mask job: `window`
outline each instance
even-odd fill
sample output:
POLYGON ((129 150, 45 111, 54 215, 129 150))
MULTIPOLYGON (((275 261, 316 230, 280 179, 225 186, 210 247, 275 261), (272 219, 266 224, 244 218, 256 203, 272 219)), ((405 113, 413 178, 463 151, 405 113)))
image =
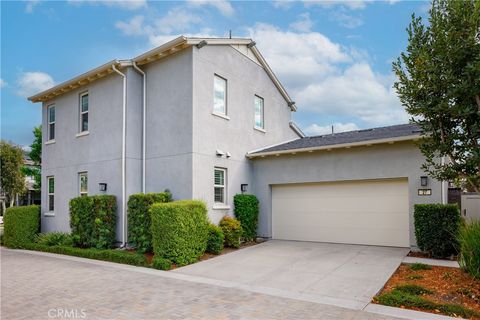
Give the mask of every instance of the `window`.
POLYGON ((48 115, 47 113, 48 121, 48 140, 55 140, 55 105, 52 105, 48 107, 48 115))
POLYGON ((48 177, 47 178, 47 205, 49 213, 54 211, 54 187, 55 189, 54 177, 52 176, 48 177))
POLYGON ((263 98, 259 97, 260 96, 255 96, 254 102, 255 106, 255 127, 257 128, 264 129, 264 102, 263 98))
POLYGON ((227 114, 226 105, 226 96, 227 84, 227 80, 216 75, 214 77, 214 102, 213 113, 219 114, 221 115, 225 115, 227 114))
POLYGON ((83 173, 79 173, 79 192, 80 196, 87 196, 88 194, 88 173, 86 172, 81 172, 83 173))
POLYGON ((88 122, 89 102, 89 97, 88 93, 84 93, 80 95, 80 132, 84 132, 88 131, 88 122))
POLYGON ((226 204, 226 169, 220 168, 215 168, 214 171, 214 203, 217 204, 226 204))

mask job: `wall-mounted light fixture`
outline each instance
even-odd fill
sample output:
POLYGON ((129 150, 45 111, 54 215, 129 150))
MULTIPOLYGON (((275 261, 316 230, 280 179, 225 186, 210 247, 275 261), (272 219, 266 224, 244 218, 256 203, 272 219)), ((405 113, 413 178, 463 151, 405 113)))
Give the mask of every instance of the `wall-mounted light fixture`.
POLYGON ((226 152, 226 157, 229 158, 231 157, 231 154, 228 152, 226 152))
POLYGON ((216 151, 216 155, 219 157, 222 157, 224 155, 226 155, 224 154, 226 153, 221 150, 217 149, 216 151))
POLYGON ((99 191, 105 192, 106 190, 107 192, 107 183, 99 183, 99 191))
POLYGON ((202 48, 202 47, 207 45, 208 44, 206 40, 203 40, 201 41, 196 45, 198 49, 202 48))
POLYGON ((248 184, 241 184, 241 190, 242 194, 243 192, 247 192, 248 186, 248 184))
POLYGON ((420 178, 421 182, 421 186, 427 186, 428 184, 428 177, 426 176, 421 176, 420 178))
POLYGON ((251 41, 248 45, 247 43, 247 48, 251 48, 255 46, 256 44, 256 42, 255 41, 251 41))

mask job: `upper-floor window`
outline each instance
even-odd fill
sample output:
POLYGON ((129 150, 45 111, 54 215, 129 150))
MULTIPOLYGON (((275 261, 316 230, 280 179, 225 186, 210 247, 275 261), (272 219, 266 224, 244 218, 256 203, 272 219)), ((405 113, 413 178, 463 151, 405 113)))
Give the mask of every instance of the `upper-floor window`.
POLYGON ((50 105, 47 110, 47 114, 48 126, 47 130, 48 132, 48 140, 54 140, 55 138, 55 105, 50 105))
POLYGON ((88 123, 89 101, 89 97, 88 93, 84 93, 80 95, 80 132, 84 132, 88 131, 88 123))
POLYGON ((226 169, 222 168, 214 168, 214 203, 217 204, 226 204, 226 169))
POLYGON ((260 129, 264 129, 265 128, 264 123, 264 99, 258 96, 255 96, 254 100, 255 116, 255 127, 260 129))
POLYGON ((82 172, 78 174, 79 178, 79 192, 80 196, 87 196, 88 194, 88 173, 86 172, 82 172))
POLYGON ((54 191, 55 185, 54 178, 53 176, 49 176, 48 178, 47 176, 47 207, 49 212, 53 212, 54 210, 54 191))
POLYGON ((216 75, 214 77, 214 101, 213 112, 217 114, 224 115, 228 114, 227 113, 227 101, 226 97, 227 93, 227 80, 223 78, 216 75))

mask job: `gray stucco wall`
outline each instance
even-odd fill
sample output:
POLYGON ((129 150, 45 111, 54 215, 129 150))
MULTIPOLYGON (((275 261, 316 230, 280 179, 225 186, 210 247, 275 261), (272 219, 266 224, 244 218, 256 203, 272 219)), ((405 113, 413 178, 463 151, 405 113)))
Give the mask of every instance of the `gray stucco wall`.
POLYGON ((252 170, 251 163, 244 157, 248 151, 288 140, 299 138, 288 125, 291 118, 291 111, 286 102, 262 67, 237 50, 229 46, 217 46, 210 45, 197 50, 196 46, 192 49, 193 57, 193 187, 192 198, 206 201, 211 221, 216 223, 226 214, 233 214, 233 195, 241 193, 240 184, 249 184, 248 193, 252 193, 252 170), (227 79, 227 113, 229 120, 213 115, 213 86, 215 74, 227 79), (213 199, 214 173, 214 167, 227 168, 227 209, 214 209, 213 199), (265 127, 265 133, 254 129, 254 98, 256 94, 264 99, 265 127), (230 158, 216 156, 216 149, 232 154, 230 158))
POLYGON ((411 142, 404 142, 400 143, 376 145, 365 147, 355 147, 348 149, 334 149, 330 151, 318 151, 311 153, 299 153, 292 155, 271 156, 252 160, 253 164, 254 192, 260 200, 259 235, 265 237, 271 237, 272 233, 271 185, 296 183, 359 180, 393 178, 407 178, 409 189, 410 219, 410 242, 412 246, 416 246, 413 224, 413 205, 421 203, 441 203, 442 199, 441 188, 441 183, 431 178, 427 187, 432 189, 432 196, 418 196, 417 191, 420 187, 420 177, 426 175, 420 167, 424 159, 417 147, 411 142))

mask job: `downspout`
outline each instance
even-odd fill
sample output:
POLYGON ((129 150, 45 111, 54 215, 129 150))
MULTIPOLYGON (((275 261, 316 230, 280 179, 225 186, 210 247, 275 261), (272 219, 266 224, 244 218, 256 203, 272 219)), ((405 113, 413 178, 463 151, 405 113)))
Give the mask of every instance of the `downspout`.
POLYGON ((142 136, 142 193, 146 194, 146 76, 145 72, 140 69, 137 65, 136 62, 133 62, 133 66, 143 77, 143 99, 142 103, 143 113, 143 122, 142 129, 143 127, 142 136))
POLYGON ((121 248, 125 248, 127 243, 126 236, 126 84, 127 86, 126 80, 126 76, 117 69, 113 63, 112 65, 112 69, 121 76, 123 77, 123 98, 122 115, 123 119, 122 126, 122 158, 121 162, 122 166, 122 221, 123 219, 122 228, 122 243, 121 248))

